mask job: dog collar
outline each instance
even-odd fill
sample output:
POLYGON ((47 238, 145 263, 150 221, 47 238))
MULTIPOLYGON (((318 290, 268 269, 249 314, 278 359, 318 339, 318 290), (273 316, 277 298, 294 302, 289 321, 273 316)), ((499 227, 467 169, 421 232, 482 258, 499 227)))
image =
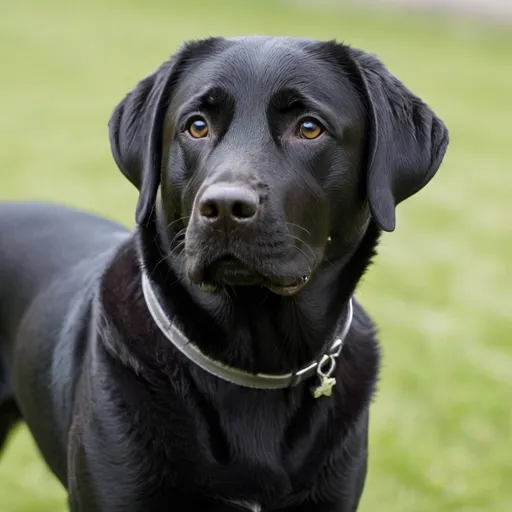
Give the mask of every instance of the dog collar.
POLYGON ((315 398, 323 396, 331 396, 336 380, 333 376, 336 368, 336 364, 352 322, 353 314, 352 297, 348 302, 347 315, 340 333, 328 349, 319 359, 314 361, 297 371, 284 374, 277 374, 251 373, 225 364, 211 358, 200 350, 198 346, 191 342, 177 326, 168 319, 146 274, 142 272, 142 286, 144 298, 148 309, 155 323, 167 339, 186 357, 205 371, 221 379, 243 387, 271 390, 292 387, 316 375, 319 381, 312 391, 315 398))

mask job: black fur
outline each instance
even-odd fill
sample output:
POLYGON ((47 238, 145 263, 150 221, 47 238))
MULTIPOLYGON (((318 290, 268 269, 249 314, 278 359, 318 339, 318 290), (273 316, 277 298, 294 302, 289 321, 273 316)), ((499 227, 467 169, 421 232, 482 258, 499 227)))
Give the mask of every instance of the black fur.
POLYGON ((281 373, 297 370, 323 353, 345 316, 347 304, 374 256, 381 230, 394 230, 396 205, 422 188, 435 175, 449 142, 446 128, 430 109, 393 77, 376 58, 341 44, 286 38, 253 37, 234 39, 213 38, 184 45, 176 55, 143 81, 116 107, 109 124, 113 157, 124 175, 140 190, 134 234, 108 221, 81 212, 44 204, 0 204, 0 443, 16 420, 24 418, 47 464, 68 490, 70 511, 219 511, 252 510, 302 512, 353 512, 358 508, 367 469, 369 407, 378 377, 379 351, 372 322, 358 303, 336 371, 337 382, 332 397, 312 398, 313 379, 284 390, 266 391, 243 388, 211 376, 183 357, 161 333, 148 313, 141 290, 141 272, 147 272, 167 312, 191 340, 212 357, 250 372, 281 373), (187 129, 197 118, 210 129, 204 138, 192 138, 187 129), (322 133, 310 141, 301 132, 304 123, 316 123, 322 133), (248 215, 235 209, 248 197, 256 210, 248 215), (214 189, 221 192, 219 202, 207 203, 205 197, 214 189), (225 215, 216 207, 230 204, 225 215))

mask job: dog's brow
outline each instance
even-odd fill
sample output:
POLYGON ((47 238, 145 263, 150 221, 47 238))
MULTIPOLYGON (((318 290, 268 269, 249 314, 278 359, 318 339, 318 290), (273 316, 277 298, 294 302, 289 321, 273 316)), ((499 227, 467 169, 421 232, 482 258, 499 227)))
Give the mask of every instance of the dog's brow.
POLYGON ((195 111, 215 107, 221 104, 229 98, 228 92, 224 89, 218 86, 209 86, 209 87, 192 96, 188 101, 186 101, 179 113, 180 116, 185 116, 194 112, 195 111))
POLYGON ((210 106, 215 106, 221 103, 228 98, 229 94, 226 90, 219 86, 213 86, 203 94, 201 98, 201 102, 210 106))
POLYGON ((282 113, 293 112, 306 111, 311 114, 315 113, 320 116, 331 132, 340 134, 343 130, 343 120, 333 116, 332 111, 327 104, 312 97, 296 88, 290 87, 286 87, 274 93, 271 97, 269 103, 269 107, 274 108, 282 113))
POLYGON ((274 93, 270 99, 270 105, 280 111, 285 111, 294 108, 308 105, 308 98, 299 91, 292 88, 284 88, 274 93))

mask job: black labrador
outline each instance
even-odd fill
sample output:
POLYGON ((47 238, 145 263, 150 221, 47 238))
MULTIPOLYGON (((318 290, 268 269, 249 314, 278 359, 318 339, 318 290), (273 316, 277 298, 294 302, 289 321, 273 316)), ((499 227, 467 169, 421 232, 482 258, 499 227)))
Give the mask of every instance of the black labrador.
POLYGON ((374 255, 380 232, 395 229, 395 206, 424 187, 440 166, 449 140, 445 125, 374 57, 346 45, 293 38, 247 37, 231 39, 211 38, 186 44, 154 73, 140 82, 115 109, 109 124, 113 156, 122 173, 140 190, 134 234, 109 221, 65 207, 33 203, 0 205, 0 441, 18 419, 24 418, 48 466, 68 491, 70 511, 230 511, 348 512, 357 510, 367 471, 369 405, 377 382, 379 351, 373 324, 352 295, 374 255))

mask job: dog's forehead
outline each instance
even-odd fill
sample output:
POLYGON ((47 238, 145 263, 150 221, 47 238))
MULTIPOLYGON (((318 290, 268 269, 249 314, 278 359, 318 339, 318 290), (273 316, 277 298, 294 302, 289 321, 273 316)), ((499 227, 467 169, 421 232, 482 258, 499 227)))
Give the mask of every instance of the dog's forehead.
POLYGON ((292 38, 252 36, 253 37, 230 39, 231 45, 218 56, 217 72, 227 77, 232 76, 228 73, 235 68, 239 71, 245 71, 246 76, 251 79, 260 77, 271 78, 278 82, 285 77, 295 76, 300 77, 305 75, 311 78, 311 68, 320 65, 306 51, 306 47, 315 43, 292 38))
POLYGON ((285 88, 297 88, 303 91, 310 91, 317 96, 331 97, 340 86, 341 73, 336 73, 333 64, 320 57, 321 51, 311 52, 315 47, 320 48, 322 43, 305 39, 278 37, 251 36, 249 37, 228 39, 226 47, 220 51, 205 55, 195 60, 194 64, 182 80, 178 95, 182 101, 185 96, 191 96, 202 91, 207 87, 218 86, 228 90, 236 97, 242 95, 246 97, 252 94, 268 97, 278 90, 285 88))

